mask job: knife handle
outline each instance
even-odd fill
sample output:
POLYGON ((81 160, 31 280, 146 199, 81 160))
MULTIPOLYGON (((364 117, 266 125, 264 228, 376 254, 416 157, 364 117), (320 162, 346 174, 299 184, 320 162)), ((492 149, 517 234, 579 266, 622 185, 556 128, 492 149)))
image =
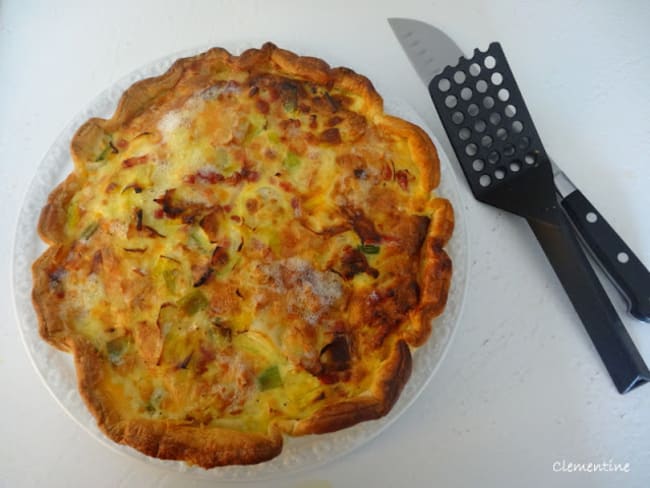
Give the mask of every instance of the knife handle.
POLYGON ((564 198, 561 202, 573 224, 604 270, 628 301, 630 314, 639 320, 650 322, 650 272, 597 210, 579 190, 575 190, 564 198))
POLYGON ((566 216, 558 206, 553 206, 549 211, 546 221, 529 218, 528 222, 565 290, 618 390, 623 395, 638 386, 650 381, 650 372, 627 332, 583 251, 566 216))

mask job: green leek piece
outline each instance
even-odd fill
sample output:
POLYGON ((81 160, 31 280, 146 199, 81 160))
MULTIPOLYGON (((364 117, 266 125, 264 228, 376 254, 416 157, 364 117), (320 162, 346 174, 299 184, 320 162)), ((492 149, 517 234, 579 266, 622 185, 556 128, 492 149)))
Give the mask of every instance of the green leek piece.
POLYGON ((380 250, 380 247, 376 245, 368 244, 363 244, 358 247, 359 250, 365 254, 378 254, 380 250))
POLYGON ((261 391, 277 388, 283 385, 278 366, 275 365, 268 368, 261 372, 257 379, 258 384, 261 391))
POLYGON ((300 165, 300 158, 295 154, 291 152, 288 152, 283 162, 284 166, 290 169, 292 169, 300 165))
POLYGON ((212 246, 207 236, 203 230, 199 227, 194 227, 189 233, 189 239, 201 250, 207 252, 212 252, 212 246))
POLYGON ((179 302, 179 305, 181 308, 187 315, 192 316, 198 312, 204 309, 208 306, 208 300, 204 294, 200 290, 196 289, 191 292, 183 297, 179 302))
POLYGON ((97 230, 99 226, 99 222, 94 222, 90 224, 82 231, 80 238, 84 240, 88 240, 97 230))
POLYGON ((100 162, 105 160, 109 153, 110 152, 111 152, 115 153, 116 151, 115 147, 113 146, 111 141, 109 139, 109 142, 99 155, 97 157, 94 162, 100 162))

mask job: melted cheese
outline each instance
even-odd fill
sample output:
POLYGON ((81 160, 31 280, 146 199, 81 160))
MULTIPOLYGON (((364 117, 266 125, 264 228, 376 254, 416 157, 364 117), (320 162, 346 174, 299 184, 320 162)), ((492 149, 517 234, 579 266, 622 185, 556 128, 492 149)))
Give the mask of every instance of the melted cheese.
POLYGON ((191 95, 182 105, 169 110, 138 135, 127 128, 110 135, 116 149, 90 165, 87 184, 69 203, 66 235, 73 245, 67 262, 66 293, 71 300, 66 311, 77 333, 89 338, 107 358, 108 377, 104 386, 112 394, 114 406, 126 417, 164 418, 248 430, 267 431, 269 421, 306 418, 326 402, 356 396, 372 382, 372 372, 384 356, 380 346, 360 359, 358 342, 377 338, 380 331, 398 329, 408 313, 387 306, 375 323, 366 323, 367 315, 357 321, 352 303, 372 303, 401 276, 412 276, 417 255, 393 266, 388 248, 399 246, 402 212, 424 207, 429 195, 396 179, 395 172, 403 169, 418 177, 405 141, 396 140, 356 114, 363 101, 350 93, 313 91, 306 85, 300 90, 302 109, 284 106, 276 97, 282 79, 252 95, 242 82, 219 83, 191 95), (348 364, 329 370, 320 358, 334 337, 345 335, 352 349, 348 364), (323 98, 341 96, 346 110, 334 111, 323 98), (271 368, 278 368, 272 383, 263 386, 259 377, 271 368), (357 251, 362 244, 371 246, 368 255, 357 251))

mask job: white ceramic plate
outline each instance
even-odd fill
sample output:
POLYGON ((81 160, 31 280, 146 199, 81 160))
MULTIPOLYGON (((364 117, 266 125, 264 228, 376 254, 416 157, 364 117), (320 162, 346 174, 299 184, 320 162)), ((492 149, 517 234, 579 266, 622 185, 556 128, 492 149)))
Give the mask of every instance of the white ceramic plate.
MULTIPOLYGON (((30 186, 21 210, 16 231, 13 260, 13 290, 19 326, 28 353, 37 371, 56 400, 68 414, 100 442, 121 453, 171 470, 185 472, 203 478, 229 480, 255 480, 273 478, 324 464, 362 445, 377 435, 400 416, 417 397, 429 381, 443 358, 460 320, 467 279, 469 243, 456 179, 448 159, 430 131, 414 110, 404 103, 396 100, 386 99, 386 111, 415 123, 426 130, 439 148, 442 176, 438 194, 449 199, 456 209, 456 228, 447 249, 453 262, 454 272, 448 301, 444 314, 435 321, 432 334, 428 342, 414 353, 413 372, 399 399, 389 414, 378 420, 366 422, 345 430, 329 434, 286 439, 282 454, 271 461, 251 466, 231 466, 205 470, 178 462, 153 459, 129 447, 115 444, 99 430, 94 419, 85 406, 78 392, 74 367, 71 355, 60 352, 43 341, 38 334, 38 324, 31 300, 32 279, 31 264, 46 249, 36 231, 39 214, 53 188, 73 169, 69 151, 69 143, 76 129, 91 116, 110 117, 122 93, 135 81, 163 73, 177 58, 195 54, 206 49, 200 48, 168 56, 137 70, 121 80, 100 95, 75 117, 55 141, 41 163, 30 186)), ((223 46, 235 54, 250 46, 239 44, 223 46)))

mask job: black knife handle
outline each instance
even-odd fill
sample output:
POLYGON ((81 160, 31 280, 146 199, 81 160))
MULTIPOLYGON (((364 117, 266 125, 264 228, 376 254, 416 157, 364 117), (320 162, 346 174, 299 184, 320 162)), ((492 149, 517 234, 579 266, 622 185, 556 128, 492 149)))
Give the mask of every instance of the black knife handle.
POLYGON ((628 301, 631 314, 639 320, 650 322, 650 272, 603 217, 579 190, 575 190, 564 198, 561 203, 576 228, 604 270, 610 277, 628 301))
POLYGON ((650 381, 650 372, 628 334, 584 253, 567 218, 559 207, 549 208, 549 218, 543 221, 530 218, 528 222, 564 288, 619 392, 623 395, 638 386, 650 381))

